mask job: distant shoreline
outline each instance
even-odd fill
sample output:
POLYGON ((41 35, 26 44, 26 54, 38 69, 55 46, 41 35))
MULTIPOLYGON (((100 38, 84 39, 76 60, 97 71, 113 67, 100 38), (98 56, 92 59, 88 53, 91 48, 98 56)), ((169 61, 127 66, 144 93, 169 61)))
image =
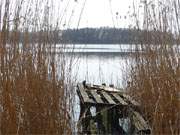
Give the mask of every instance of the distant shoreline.
POLYGON ((114 56, 112 57, 117 56, 131 56, 136 54, 138 52, 57 52, 53 54, 58 54, 73 55, 79 55, 86 56, 84 55, 89 56, 114 56))

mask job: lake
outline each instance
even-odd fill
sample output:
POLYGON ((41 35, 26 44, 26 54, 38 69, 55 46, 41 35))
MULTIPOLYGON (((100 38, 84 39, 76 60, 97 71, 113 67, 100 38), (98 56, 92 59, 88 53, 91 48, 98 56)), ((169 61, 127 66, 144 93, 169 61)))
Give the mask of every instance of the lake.
POLYGON ((126 82, 122 82, 125 77, 128 70, 130 60, 129 56, 130 52, 134 51, 135 46, 133 45, 129 45, 121 44, 123 45, 113 44, 86 44, 88 45, 81 44, 77 44, 75 45, 57 45, 57 50, 62 48, 63 46, 65 53, 66 61, 67 65, 71 64, 72 66, 72 76, 77 82, 81 82, 85 80, 90 83, 99 84, 104 83, 109 84, 113 84, 116 86, 120 87, 124 87, 124 86, 126 82))

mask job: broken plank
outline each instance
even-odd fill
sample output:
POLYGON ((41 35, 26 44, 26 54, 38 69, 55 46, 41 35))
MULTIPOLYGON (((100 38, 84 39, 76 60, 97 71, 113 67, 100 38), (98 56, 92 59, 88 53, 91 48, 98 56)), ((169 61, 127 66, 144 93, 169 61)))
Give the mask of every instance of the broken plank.
POLYGON ((120 91, 119 89, 118 91, 118 89, 107 86, 93 85, 89 88, 102 90, 113 92, 120 91))
POLYGON ((110 104, 116 104, 115 101, 113 101, 111 97, 110 98, 110 94, 109 96, 104 90, 102 93, 104 97, 109 103, 110 104))
POLYGON ((133 110, 131 110, 132 112, 132 121, 134 125, 138 131, 138 132, 142 132, 147 133, 149 134, 151 130, 150 129, 149 125, 147 124, 145 120, 141 115, 140 113, 133 110))
POLYGON ((87 93, 83 87, 83 85, 82 84, 78 84, 78 89, 83 100, 83 102, 93 103, 95 102, 91 99, 89 97, 87 93))
POLYGON ((127 103, 122 99, 124 98, 122 98, 116 93, 112 93, 113 96, 123 105, 128 105, 128 103, 127 103))
POLYGON ((145 129, 149 129, 149 127, 145 120, 144 119, 140 114, 141 113, 139 113, 135 111, 133 111, 133 114, 139 122, 145 129))
POLYGON ((91 90, 91 93, 95 99, 97 103, 105 103, 103 101, 97 93, 97 91, 93 90, 91 90))
POLYGON ((135 106, 139 106, 139 103, 137 102, 128 95, 126 94, 121 94, 125 99, 133 105, 135 106))

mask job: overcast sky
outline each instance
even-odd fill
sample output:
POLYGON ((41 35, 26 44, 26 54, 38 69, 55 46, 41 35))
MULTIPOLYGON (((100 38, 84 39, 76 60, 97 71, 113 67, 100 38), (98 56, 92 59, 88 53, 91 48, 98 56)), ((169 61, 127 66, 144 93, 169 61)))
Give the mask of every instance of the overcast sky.
POLYGON ((119 27, 124 28, 124 27, 128 28, 131 23, 131 19, 129 17, 129 16, 132 12, 132 10, 133 0, 77 0, 77 2, 73 2, 76 0, 70 0, 69 5, 67 0, 63 2, 62 9, 61 13, 63 13, 63 10, 65 10, 66 12, 63 18, 62 24, 64 24, 64 28, 73 28, 80 27, 78 28, 87 27, 119 27), (85 3, 84 10, 83 8, 84 2, 85 3), (68 7, 67 10, 64 9, 67 7, 68 7))
MULTIPOLYGON (((24 5, 22 9, 22 15, 23 17, 26 12, 32 11, 32 16, 30 12, 29 15, 29 21, 33 21, 32 17, 38 18, 43 24, 44 15, 46 7, 51 10, 52 14, 50 14, 50 18, 49 19, 51 23, 56 25, 56 22, 60 22, 57 24, 60 24, 60 29, 72 28, 76 28, 93 27, 93 28, 104 27, 129 28, 129 25, 134 24, 132 17, 128 16, 132 15, 133 9, 133 1, 135 1, 136 7, 138 10, 137 6, 139 5, 137 1, 141 1, 139 0, 23 0, 24 5), (37 17, 36 8, 36 4, 38 8, 38 15, 37 17), (47 4, 48 2, 48 6, 44 6, 47 4)), ((10 4, 10 19, 13 19, 14 16, 13 16, 16 12, 16 7, 20 1, 21 0, 12 0, 10 4)), ((5 0, 0 0, 0 5, 5 5, 5 0)), ((2 15, 0 19, 2 21, 3 17, 2 15)))

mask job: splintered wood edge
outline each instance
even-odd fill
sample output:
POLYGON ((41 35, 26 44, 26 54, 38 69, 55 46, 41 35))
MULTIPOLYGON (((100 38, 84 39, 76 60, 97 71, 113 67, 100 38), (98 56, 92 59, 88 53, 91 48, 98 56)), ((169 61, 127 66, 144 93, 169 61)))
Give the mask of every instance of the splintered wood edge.
POLYGON ((78 88, 81 98, 82 96, 83 102, 93 103, 95 102, 91 99, 89 97, 87 93, 83 87, 83 85, 81 84, 76 85, 78 86, 78 88))

